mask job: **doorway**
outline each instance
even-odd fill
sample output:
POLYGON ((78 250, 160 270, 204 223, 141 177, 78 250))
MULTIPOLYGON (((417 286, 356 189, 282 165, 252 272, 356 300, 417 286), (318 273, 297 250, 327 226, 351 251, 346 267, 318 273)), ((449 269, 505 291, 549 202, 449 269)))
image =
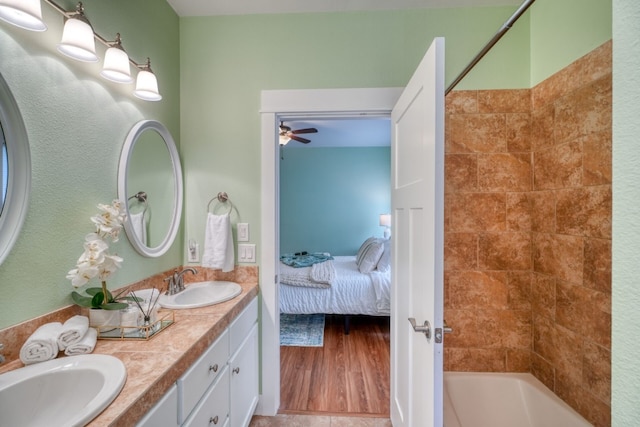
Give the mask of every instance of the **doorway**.
MULTIPOLYGON (((281 148, 278 197, 280 209, 279 224, 280 254, 311 253, 329 253, 335 259, 326 264, 336 265, 336 278, 326 290, 287 285, 294 269, 281 270, 280 305, 286 330, 290 332, 293 320, 324 319, 323 326, 316 329, 325 342, 312 346, 288 344, 280 348, 281 401, 280 413, 291 414, 343 415, 390 418, 390 304, 388 299, 367 298, 375 293, 373 279, 380 285, 390 283, 390 272, 386 270, 363 274, 358 271, 354 256, 361 245, 371 237, 383 238, 384 228, 380 226, 380 215, 389 212, 391 203, 390 143, 391 127, 389 116, 309 118, 302 120, 282 120, 288 129, 303 129, 303 142, 292 140, 281 148), (345 333, 346 320, 349 326, 349 333, 345 333)), ((305 269, 296 269, 296 275, 305 269)))
POLYGON ((280 407, 280 370, 273 367, 280 367, 279 318, 278 260, 279 256, 279 210, 277 193, 279 186, 279 159, 278 128, 280 117, 286 116, 300 118, 311 115, 319 116, 342 115, 389 115, 401 92, 402 88, 374 88, 370 89, 340 89, 263 91, 261 103, 262 123, 261 165, 262 169, 261 233, 262 251, 260 258, 260 278, 262 297, 262 382, 261 399, 256 413, 263 415, 275 415, 280 407))

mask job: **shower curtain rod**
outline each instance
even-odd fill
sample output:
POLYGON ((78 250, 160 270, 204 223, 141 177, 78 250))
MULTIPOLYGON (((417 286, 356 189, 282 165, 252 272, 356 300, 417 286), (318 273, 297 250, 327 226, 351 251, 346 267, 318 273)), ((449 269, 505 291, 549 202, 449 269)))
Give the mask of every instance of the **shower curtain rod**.
POLYGON ((535 0, 525 0, 514 13, 502 26, 499 30, 493 37, 482 49, 447 88, 445 92, 445 96, 462 80, 489 51, 511 27, 529 7, 533 4, 535 0))

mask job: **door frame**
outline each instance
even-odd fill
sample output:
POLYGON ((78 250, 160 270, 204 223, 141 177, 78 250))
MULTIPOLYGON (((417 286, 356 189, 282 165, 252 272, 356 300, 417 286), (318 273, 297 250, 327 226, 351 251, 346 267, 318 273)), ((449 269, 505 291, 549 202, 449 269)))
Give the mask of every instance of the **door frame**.
POLYGON ((256 409, 256 415, 275 416, 280 406, 280 357, 279 334, 279 294, 276 277, 277 273, 279 240, 279 160, 278 125, 280 119, 286 119, 349 116, 355 117, 378 116, 389 116, 404 88, 350 88, 341 89, 265 90, 261 92, 261 217, 259 280, 261 295, 261 387, 260 400, 256 409))

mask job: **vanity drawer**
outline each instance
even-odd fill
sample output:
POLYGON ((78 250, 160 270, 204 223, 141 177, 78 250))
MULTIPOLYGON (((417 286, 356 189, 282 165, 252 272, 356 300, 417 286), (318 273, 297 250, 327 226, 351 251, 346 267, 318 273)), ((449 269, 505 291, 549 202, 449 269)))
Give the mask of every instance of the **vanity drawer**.
POLYGON ((257 322, 258 316, 258 299, 256 296, 245 308, 231 324, 229 328, 230 332, 230 354, 234 353, 242 343, 249 333, 254 324, 257 322))
POLYGON ((207 389, 225 368, 229 357, 229 333, 226 329, 221 335, 190 368, 177 382, 179 396, 178 417, 179 422, 182 423, 196 405, 207 389))
POLYGON ((223 427, 227 422, 228 418, 230 401, 229 392, 229 370, 226 366, 222 372, 195 408, 183 425, 183 427, 194 427, 198 426, 205 427, 223 427))

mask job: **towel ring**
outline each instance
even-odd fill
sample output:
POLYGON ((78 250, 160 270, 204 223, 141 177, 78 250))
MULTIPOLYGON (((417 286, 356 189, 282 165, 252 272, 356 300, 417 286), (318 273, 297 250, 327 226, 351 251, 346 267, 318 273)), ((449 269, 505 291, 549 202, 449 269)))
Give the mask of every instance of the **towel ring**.
POLYGON ((142 213, 143 217, 147 210, 148 206, 147 198, 148 199, 147 193, 143 191, 139 191, 139 192, 129 197, 127 200, 128 201, 135 198, 138 202, 143 203, 144 203, 144 208, 142 213))
POLYGON ((234 208, 234 204, 230 201, 226 192, 219 192, 216 197, 212 198, 209 202, 207 208, 207 212, 209 212, 211 207, 211 203, 215 201, 216 200, 220 203, 229 203, 229 212, 227 213, 231 213, 234 208))

